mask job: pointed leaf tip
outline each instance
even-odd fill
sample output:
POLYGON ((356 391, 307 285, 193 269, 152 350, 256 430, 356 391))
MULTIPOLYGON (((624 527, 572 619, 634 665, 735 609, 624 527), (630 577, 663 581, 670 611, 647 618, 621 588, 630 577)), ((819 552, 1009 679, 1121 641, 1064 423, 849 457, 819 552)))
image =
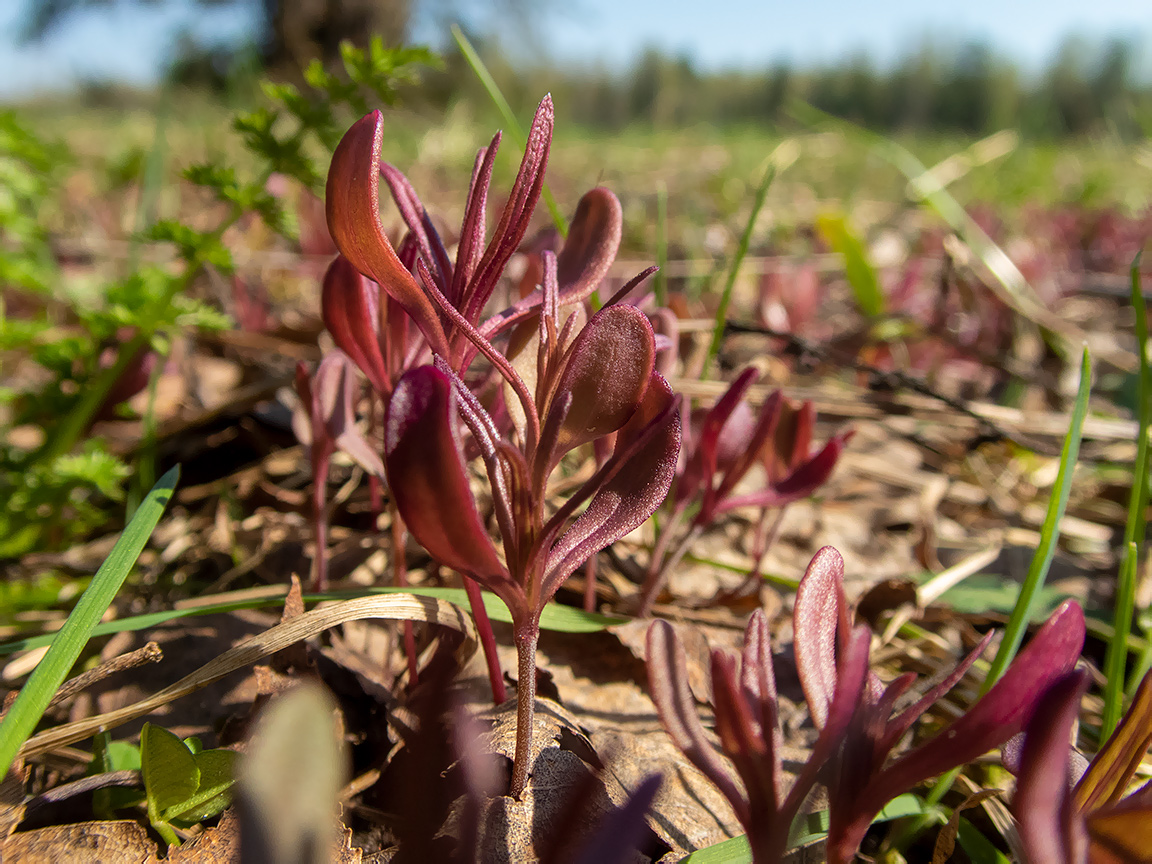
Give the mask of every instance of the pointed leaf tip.
POLYGON ((1074 601, 1068 600, 1058 607, 1014 660, 1000 680, 966 712, 936 736, 893 762, 870 786, 879 798, 888 793, 899 794, 924 780, 971 761, 987 751, 998 747, 1023 729, 1031 717, 1041 696, 1051 684, 1074 668, 1083 648, 1085 633, 1085 621, 1082 608, 1074 601))
POLYGON ((439 316, 432 302, 419 286, 410 272, 402 265, 384 231, 379 215, 379 168, 383 134, 382 113, 374 111, 353 124, 345 134, 333 154, 326 185, 326 212, 329 229, 338 249, 358 271, 374 280, 401 304, 419 327, 435 353, 447 356, 447 342, 439 316))
POLYGON ((837 677, 836 654, 836 637, 843 600, 844 561, 835 547, 827 546, 819 550, 811 561, 798 587, 794 607, 794 649, 797 668, 802 686, 814 723, 819 730, 827 721, 829 707, 835 695, 837 677))

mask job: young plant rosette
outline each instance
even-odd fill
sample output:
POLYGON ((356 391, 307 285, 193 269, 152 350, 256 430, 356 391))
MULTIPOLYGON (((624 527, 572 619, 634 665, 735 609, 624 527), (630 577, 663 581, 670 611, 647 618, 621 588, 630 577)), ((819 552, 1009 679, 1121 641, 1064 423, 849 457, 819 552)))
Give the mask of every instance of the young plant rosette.
MULTIPOLYGON (((542 188, 552 129, 552 102, 546 96, 534 119, 521 169, 493 237, 484 248, 484 207, 498 137, 478 155, 455 263, 450 261, 414 191, 400 173, 379 161, 383 132, 378 112, 354 124, 336 150, 328 180, 328 219, 337 247, 351 265, 386 291, 418 328, 434 362, 411 366, 398 380, 387 404, 384 459, 392 495, 409 530, 435 559, 496 593, 510 609, 518 658, 518 732, 510 794, 518 798, 527 783, 536 683, 535 659, 541 611, 567 577, 590 557, 645 522, 669 492, 680 444, 679 406, 666 380, 655 371, 655 335, 645 314, 621 301, 646 273, 631 282, 589 319, 581 303, 602 281, 619 245, 621 214, 616 196, 604 189, 591 190, 581 201, 561 253, 544 252, 541 286, 503 311, 480 323, 507 262, 522 240, 542 188), (546 492, 549 477, 566 452, 595 441, 611 451, 594 475, 552 511, 546 492), (381 225, 378 203, 380 174, 390 186, 409 231, 400 251, 412 250, 409 265, 394 251, 381 225), (481 457, 492 499, 492 518, 501 538, 497 548, 473 498, 465 452, 465 433, 481 457), (508 422, 500 424, 464 381, 478 353, 501 382, 495 398, 508 422), (502 333, 508 337, 504 353, 493 342, 502 333)), ((337 341, 372 378, 387 379, 380 343, 379 307, 360 284, 344 279, 357 310, 325 316, 339 322, 337 341)), ((489 640, 490 676, 494 654, 489 640)))
POLYGON ((870 825, 886 803, 928 779, 965 764, 1001 744, 1024 727, 1044 689, 1075 666, 1085 634, 1083 611, 1073 602, 1061 604, 994 687, 959 718, 934 736, 893 758, 892 753, 919 718, 958 681, 987 646, 991 634, 943 680, 902 712, 894 713, 895 705, 917 679, 913 673, 903 674, 886 685, 868 668, 869 630, 853 623, 843 593, 843 560, 835 549, 826 546, 812 559, 798 590, 793 614, 795 663, 818 737, 792 788, 784 790, 778 709, 766 618, 758 610, 749 621, 740 665, 724 651, 711 652, 716 735, 742 783, 738 785, 706 736, 688 686, 685 656, 671 625, 659 620, 649 628, 647 661, 653 699, 670 738, 729 800, 747 833, 755 864, 774 864, 784 858, 792 822, 817 781, 827 786, 830 823, 826 851, 829 864, 852 863, 870 825))

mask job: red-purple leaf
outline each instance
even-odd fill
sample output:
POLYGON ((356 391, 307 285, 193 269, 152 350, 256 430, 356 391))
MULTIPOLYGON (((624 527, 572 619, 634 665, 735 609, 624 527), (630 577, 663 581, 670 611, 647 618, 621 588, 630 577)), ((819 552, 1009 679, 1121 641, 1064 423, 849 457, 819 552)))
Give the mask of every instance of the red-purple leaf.
POLYGON ((449 299, 458 307, 462 306, 463 296, 484 251, 487 194, 502 133, 497 132, 488 147, 480 149, 475 161, 464 218, 462 224, 449 299))
POLYGON ((562 304, 568 304, 582 301, 594 291, 606 275, 615 257, 620 244, 622 229, 622 210, 619 200, 612 192, 602 187, 597 187, 588 192, 581 198, 569 229, 568 235, 558 257, 558 277, 562 304))
POLYGON ((662 724, 674 743, 695 766, 711 780, 732 805, 742 825, 748 823, 749 815, 747 804, 739 789, 708 740, 687 682, 688 678, 684 652, 671 624, 658 619, 648 629, 646 658, 651 696, 659 714, 662 724))
POLYGON ((742 371, 706 414, 699 428, 693 450, 688 459, 676 490, 676 498, 678 502, 689 500, 697 494, 702 486, 710 490, 713 476, 717 467, 719 440, 725 425, 748 389, 759 375, 755 369, 749 368, 742 371))
POLYGON ((573 401, 561 426, 556 447, 549 461, 552 465, 564 454, 575 447, 620 429, 635 413, 653 374, 655 353, 653 332, 647 317, 634 306, 614 306, 603 309, 591 318, 573 342, 552 398, 554 405, 562 394, 570 393, 573 401))
POLYGON ((834 547, 826 546, 819 550, 811 561, 798 587, 793 612, 794 628, 794 648, 797 670, 813 721, 818 729, 823 728, 827 720, 829 707, 835 695, 837 677, 836 654, 836 633, 842 615, 844 563, 840 554, 834 547))
MULTIPOLYGON (((808 760, 790 791, 779 815, 790 825, 828 762, 844 746, 845 738, 857 716, 865 697, 865 688, 869 673, 869 651, 871 635, 867 627, 861 625, 848 629, 843 639, 834 695, 828 707, 825 725, 821 729, 808 760)), ((841 808, 833 807, 831 811, 832 829, 837 828, 837 820, 846 812, 841 808)), ((845 861, 851 859, 845 857, 835 858, 837 851, 830 845, 828 851, 829 861, 845 861)), ((851 845, 848 854, 854 856, 858 843, 851 845)), ((829 844, 833 844, 834 836, 830 833, 829 844)))
POLYGON ((383 115, 375 110, 357 122, 347 131, 333 154, 326 186, 326 211, 329 228, 339 250, 357 270, 373 279, 402 305, 423 333, 434 352, 447 355, 447 340, 437 311, 411 274, 400 262, 384 231, 379 214, 379 169, 383 130, 383 115))
POLYGON ((741 400, 724 423, 716 447, 716 468, 721 472, 726 472, 739 461, 740 457, 747 453, 756 424, 757 418, 747 401, 741 400))
POLYGON ((547 94, 539 105, 529 132, 523 159, 499 223, 470 283, 468 296, 461 298, 461 309, 466 319, 475 324, 492 293, 510 258, 522 241, 532 214, 542 190, 554 123, 554 112, 551 96, 547 94))
POLYGON ((811 403, 806 401, 797 408, 785 400, 781 407, 780 417, 774 431, 772 442, 764 447, 759 454, 771 483, 779 483, 802 464, 809 459, 815 412, 811 403))
POLYGON ((881 746, 887 753, 919 718, 919 717, 948 692, 960 681, 974 662, 979 658, 995 634, 990 630, 977 646, 964 660, 959 663, 951 673, 924 694, 919 700, 896 717, 887 722, 881 746))
POLYGON ((997 747, 1021 730, 1030 718, 1038 699, 1050 684, 1073 668, 1081 653, 1085 635, 1084 615, 1080 606, 1072 601, 1065 601, 1053 613, 1028 644, 1017 656, 1002 678, 963 715, 936 736, 895 761, 869 786, 876 794, 866 797, 885 802, 922 781, 964 764, 997 747))
POLYGON ((385 162, 380 162, 380 175, 387 184, 404 221, 415 241, 426 264, 435 276, 442 291, 447 292, 452 275, 452 266, 442 242, 415 190, 402 172, 385 162))
POLYGON ((308 448, 323 448, 331 444, 326 440, 327 432, 319 418, 319 413, 316 409, 312 395, 311 378, 308 368, 303 361, 299 361, 295 367, 294 386, 301 403, 293 410, 292 427, 298 441, 308 448))
POLYGON ((591 555, 627 534, 647 520, 665 498, 672 481, 680 444, 680 423, 675 398, 666 380, 653 371, 643 400, 629 421, 618 433, 614 452, 604 469, 607 475, 585 510, 553 547, 548 556, 541 602, 551 598, 561 583, 591 555))
POLYGON ((1042 696, 1025 733, 1012 809, 1016 817, 1020 836, 1029 861, 1057 864, 1079 864, 1083 854, 1074 856, 1072 846, 1078 840, 1083 845, 1083 826, 1069 824, 1080 820, 1070 810, 1068 777, 1071 729, 1078 716, 1081 699, 1089 683, 1087 673, 1074 671, 1056 680, 1042 696))
POLYGON ((326 327, 341 350, 358 366, 378 392, 387 395, 391 390, 391 383, 380 345, 379 291, 376 285, 366 278, 344 257, 337 255, 324 275, 321 299, 322 318, 326 327))
POLYGON ((771 735, 762 735, 752 707, 745 701, 736 680, 735 659, 726 652, 714 650, 711 654, 713 701, 715 712, 715 729, 723 750, 733 763, 744 784, 751 814, 755 814, 755 818, 767 820, 774 815, 778 804, 775 765, 776 754, 770 751, 775 741, 771 735))
POLYGON ((313 414, 323 430, 326 439, 348 455, 370 474, 383 478, 386 473, 380 457, 359 432, 355 424, 356 381, 352 361, 341 351, 337 349, 326 354, 316 371, 308 396, 313 400, 313 414))
MULTIPOLYGON (((717 466, 724 472, 711 497, 706 494, 705 506, 711 508, 713 515, 725 509, 725 501, 737 484, 760 458, 761 452, 771 448, 774 431, 778 425, 784 401, 781 391, 774 391, 763 403, 753 425, 747 434, 747 440, 743 449, 735 454, 726 466, 718 460, 717 466)), ((771 482, 771 474, 766 478, 771 482)))
POLYGON ((811 495, 829 479, 848 441, 854 433, 849 431, 837 435, 830 439, 821 450, 782 481, 761 491, 722 500, 717 507, 718 513, 744 506, 779 507, 811 495))
POLYGON ((751 706, 755 706, 756 718, 762 736, 771 737, 772 767, 777 800, 783 800, 781 756, 783 734, 778 722, 778 702, 767 619, 762 609, 757 609, 751 615, 745 629, 744 645, 741 657, 741 687, 744 699, 751 706))
POLYGON ((385 460, 390 484, 399 509, 409 530, 431 555, 446 566, 471 575, 504 596, 497 586, 509 579, 478 514, 470 489, 461 446, 455 393, 448 377, 430 365, 410 370, 400 380, 389 404, 385 434, 385 460))

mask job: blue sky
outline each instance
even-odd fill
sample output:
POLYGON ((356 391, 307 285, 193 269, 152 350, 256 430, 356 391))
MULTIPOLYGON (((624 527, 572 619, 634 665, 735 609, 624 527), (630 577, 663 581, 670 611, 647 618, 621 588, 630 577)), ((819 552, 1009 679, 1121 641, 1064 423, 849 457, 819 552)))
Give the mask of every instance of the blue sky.
MULTIPOLYGON (((963 3, 943 3, 936 0, 806 0, 569 0, 552 4, 530 45, 518 31, 506 34, 506 41, 517 50, 583 63, 621 66, 647 45, 687 54, 702 68, 755 67, 781 61, 809 66, 864 52, 882 64, 894 60, 927 37, 943 44, 979 38, 1030 70, 1039 69, 1071 32, 1096 39, 1125 34, 1140 39, 1147 63, 1152 35, 1152 5, 1146 0, 967 0, 963 3)), ((208 11, 180 0, 152 7, 123 4, 104 11, 80 13, 51 38, 37 46, 17 46, 15 36, 22 11, 32 0, 0 0, 0 100, 66 87, 83 80, 114 80, 148 85, 171 52, 176 33, 183 28, 207 39, 236 39, 251 31, 255 1, 242 8, 208 11)), ((415 36, 426 41, 435 38, 434 32, 418 23, 415 36)), ((459 0, 456 8, 475 9, 472 0, 459 0)), ((493 17, 478 16, 478 25, 492 25, 493 17)))

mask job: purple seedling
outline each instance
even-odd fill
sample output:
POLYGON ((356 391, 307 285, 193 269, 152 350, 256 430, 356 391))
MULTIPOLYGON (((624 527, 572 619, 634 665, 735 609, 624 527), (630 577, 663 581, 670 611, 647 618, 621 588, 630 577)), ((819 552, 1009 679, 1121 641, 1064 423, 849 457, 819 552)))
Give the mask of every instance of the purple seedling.
POLYGON ((668 734, 694 765, 704 773, 729 800, 746 831, 756 864, 774 864, 784 857, 793 820, 817 780, 827 787, 830 824, 826 850, 830 864, 851 862, 872 821, 888 801, 928 779, 971 760, 996 747, 1024 727, 1043 689, 1074 666, 1084 640, 1084 617, 1078 605, 1066 602, 1051 616, 997 684, 965 714, 935 736, 892 759, 890 755, 913 724, 959 680, 988 644, 989 636, 943 680, 906 709, 893 715, 896 703, 914 683, 915 674, 902 675, 885 687, 868 666, 868 628, 852 624, 842 587, 843 561, 835 550, 826 546, 812 559, 798 590, 793 616, 796 665, 818 738, 790 790, 784 790, 781 763, 782 742, 766 619, 758 610, 748 624, 740 667, 723 651, 712 651, 713 700, 720 746, 739 776, 743 787, 735 783, 705 734, 688 687, 684 654, 670 624, 655 621, 648 633, 648 669, 653 698, 668 734))
POLYGON ((811 449, 813 413, 808 403, 794 411, 778 390, 770 395, 756 414, 744 397, 758 375, 754 369, 745 369, 697 423, 688 423, 692 435, 685 435, 685 457, 671 497, 671 513, 658 536, 642 587, 639 615, 648 615, 668 575, 691 545, 721 514, 741 506, 757 506, 763 512, 754 547, 755 575, 785 508, 791 502, 810 496, 828 480, 852 432, 838 433, 814 454, 811 449), (757 463, 763 466, 766 482, 758 491, 737 495, 734 488, 757 463), (778 519, 771 532, 763 531, 768 512, 775 511, 778 519), (699 506, 688 520, 693 503, 699 506))
POLYGON ((326 591, 328 580, 327 555, 327 518, 326 489, 331 457, 336 450, 342 450, 371 475, 384 476, 384 467, 379 455, 356 429, 354 411, 356 385, 354 367, 344 352, 334 351, 324 357, 313 376, 309 376, 307 368, 302 362, 297 365, 295 383, 301 402, 299 409, 293 416, 293 426, 298 438, 307 448, 313 476, 312 515, 315 543, 313 585, 317 591, 326 591))

